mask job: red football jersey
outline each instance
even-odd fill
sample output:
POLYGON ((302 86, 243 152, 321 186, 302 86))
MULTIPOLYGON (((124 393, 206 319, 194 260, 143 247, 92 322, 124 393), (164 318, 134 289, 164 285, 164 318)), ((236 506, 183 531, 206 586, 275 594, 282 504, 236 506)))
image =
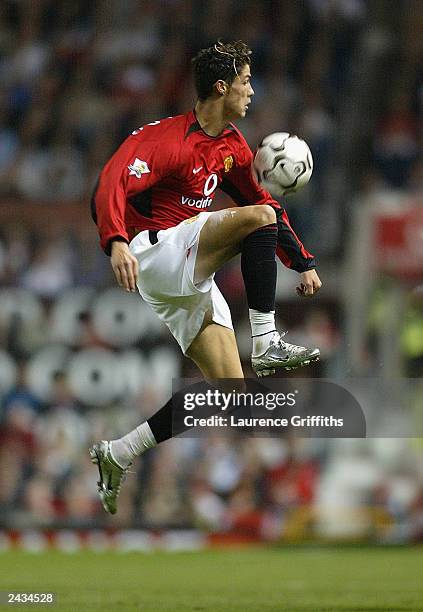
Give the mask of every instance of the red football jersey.
POLYGON ((290 226, 286 213, 270 194, 261 188, 254 178, 251 169, 253 154, 239 130, 232 123, 217 137, 208 136, 198 123, 194 111, 185 114, 153 122, 136 130, 125 140, 106 165, 100 175, 92 200, 92 215, 99 228, 102 249, 109 255, 113 238, 128 241, 135 232, 147 229, 166 229, 209 208, 212 204, 217 187, 231 196, 237 205, 270 204, 278 213, 278 254, 284 264, 299 271, 303 271, 314 267, 314 258, 306 250, 290 226))

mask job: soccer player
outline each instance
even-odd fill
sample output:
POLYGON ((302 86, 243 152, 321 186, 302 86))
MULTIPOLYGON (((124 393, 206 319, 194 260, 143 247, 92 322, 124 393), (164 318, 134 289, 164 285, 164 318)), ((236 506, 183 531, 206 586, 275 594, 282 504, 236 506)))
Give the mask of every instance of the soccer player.
MULTIPOLYGON (((214 273, 235 255, 241 253, 241 267, 247 297, 252 334, 252 367, 258 376, 273 374, 277 368, 294 368, 319 359, 319 350, 286 343, 275 329, 276 253, 286 266, 300 272, 300 281, 296 292, 305 298, 314 295, 321 286, 313 257, 305 248, 292 229, 284 208, 258 185, 251 173, 252 153, 244 138, 232 121, 245 117, 254 92, 251 84, 250 49, 241 41, 224 44, 220 41, 213 46, 200 51, 193 61, 194 75, 198 98, 195 109, 185 114, 153 122, 134 131, 123 143, 102 170, 92 201, 93 217, 98 226, 102 248, 111 258, 111 264, 119 285, 126 290, 139 293, 166 324, 185 354, 196 363, 206 380, 225 378, 244 378, 228 306, 214 281, 214 273), (227 193, 238 206, 209 213, 217 187, 227 193)), ((115 514, 122 480, 135 457, 172 436, 172 399, 158 412, 127 435, 117 440, 97 442, 89 451, 99 470, 99 494, 106 512, 115 514)))

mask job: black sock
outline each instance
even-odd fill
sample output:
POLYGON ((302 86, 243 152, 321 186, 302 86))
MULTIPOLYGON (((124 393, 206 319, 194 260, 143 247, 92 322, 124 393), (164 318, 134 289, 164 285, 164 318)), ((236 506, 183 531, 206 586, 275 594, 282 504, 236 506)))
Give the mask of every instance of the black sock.
POLYGON ((147 420, 151 430, 157 443, 162 442, 172 437, 172 397, 167 403, 147 420))
MULTIPOLYGON (((222 408, 213 403, 196 405, 193 410, 187 411, 184 402, 187 395, 192 403, 195 394, 206 394, 209 390, 213 395, 217 389, 226 393, 237 390, 242 393, 253 394, 260 392, 261 398, 268 390, 256 380, 244 379, 242 388, 239 387, 240 379, 225 379, 214 384, 210 384, 205 381, 198 382, 183 388, 174 394, 168 402, 151 417, 147 421, 155 439, 158 444, 192 428, 186 425, 184 419, 189 413, 196 417, 205 419, 213 415, 229 415, 240 410, 238 402, 227 405, 223 414, 222 408)), ((248 408, 241 408, 242 416, 252 416, 248 408)), ((241 432, 245 428, 239 428, 241 432)), ((246 431, 250 431, 247 426, 246 431)))
POLYGON ((207 390, 208 385, 204 380, 187 387, 182 390, 177 392, 169 399, 167 403, 147 420, 151 430, 157 443, 161 443, 191 428, 184 425, 182 418, 178 418, 183 414, 183 407, 184 397, 186 393, 203 393, 207 390), (177 415, 174 411, 177 407, 177 415))
POLYGON ((269 312, 275 310, 275 297, 277 273, 277 266, 275 258, 275 254, 277 243, 277 224, 270 224, 255 231, 245 238, 242 245, 241 267, 247 298, 249 308, 257 310, 261 312, 269 312))

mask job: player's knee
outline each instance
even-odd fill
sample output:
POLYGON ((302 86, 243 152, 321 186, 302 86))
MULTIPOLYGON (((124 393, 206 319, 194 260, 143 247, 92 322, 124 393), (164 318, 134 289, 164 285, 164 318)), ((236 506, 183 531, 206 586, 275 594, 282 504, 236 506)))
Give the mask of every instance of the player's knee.
POLYGON ((254 218, 255 224, 257 228, 264 227, 264 226, 276 223, 276 214, 273 208, 269 205, 254 205, 254 218))

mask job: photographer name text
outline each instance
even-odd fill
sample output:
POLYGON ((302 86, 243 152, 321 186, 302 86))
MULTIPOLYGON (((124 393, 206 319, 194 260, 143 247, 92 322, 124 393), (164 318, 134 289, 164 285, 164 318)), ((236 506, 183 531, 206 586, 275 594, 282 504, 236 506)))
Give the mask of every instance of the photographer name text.
POLYGON ((342 418, 336 418, 332 416, 328 416, 316 415, 304 417, 299 415, 294 415, 289 418, 277 417, 238 417, 233 415, 227 416, 215 415, 205 418, 198 418, 191 414, 184 417, 184 424, 188 427, 260 427, 276 427, 280 428, 287 427, 343 427, 344 423, 342 418))

